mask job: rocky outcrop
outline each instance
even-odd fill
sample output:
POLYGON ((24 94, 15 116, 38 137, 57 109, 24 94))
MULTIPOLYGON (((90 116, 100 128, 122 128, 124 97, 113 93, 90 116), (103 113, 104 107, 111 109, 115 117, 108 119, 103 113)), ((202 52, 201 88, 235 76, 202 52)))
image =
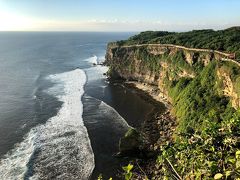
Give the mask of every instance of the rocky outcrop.
POLYGON ((236 109, 240 108, 240 97, 238 93, 237 92, 238 90, 233 79, 229 73, 230 72, 225 71, 222 69, 218 69, 217 72, 217 74, 220 79, 222 83, 222 87, 223 87, 222 91, 224 95, 231 98, 231 103, 233 108, 234 107, 236 109))
POLYGON ((117 156, 124 157, 128 156, 129 157, 135 157, 144 158, 151 157, 155 155, 149 148, 149 143, 142 131, 139 131, 134 128, 130 128, 122 138, 120 139, 119 144, 119 152, 117 155, 117 156))
POLYGON ((119 144, 119 148, 120 154, 128 155, 131 154, 136 154, 136 152, 139 152, 142 144, 142 139, 140 134, 136 129, 130 128, 126 134, 120 139, 119 144))

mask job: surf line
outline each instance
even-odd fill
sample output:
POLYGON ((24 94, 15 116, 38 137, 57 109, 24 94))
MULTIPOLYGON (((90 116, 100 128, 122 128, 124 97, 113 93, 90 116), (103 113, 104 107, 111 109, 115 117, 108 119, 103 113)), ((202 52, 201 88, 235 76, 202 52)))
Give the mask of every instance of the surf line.
POLYGON ((86 128, 84 125, 82 117, 83 109, 83 105, 81 99, 84 92, 84 85, 86 82, 86 76, 83 70, 79 69, 55 75, 51 75, 47 78, 57 85, 48 90, 49 94, 56 96, 59 100, 63 102, 62 106, 56 116, 49 119, 45 124, 34 127, 30 131, 25 137, 23 141, 16 145, 14 149, 7 153, 1 161, 0 159, 0 179, 23 179, 30 176, 34 179, 41 178, 57 177, 66 178, 73 177, 82 179, 89 178, 91 175, 95 165, 94 156, 86 128), (72 173, 71 169, 75 169, 80 173, 72 173), (29 164, 31 164, 31 170, 34 174, 29 173, 29 164), (53 168, 57 171, 49 171, 50 168, 53 168))

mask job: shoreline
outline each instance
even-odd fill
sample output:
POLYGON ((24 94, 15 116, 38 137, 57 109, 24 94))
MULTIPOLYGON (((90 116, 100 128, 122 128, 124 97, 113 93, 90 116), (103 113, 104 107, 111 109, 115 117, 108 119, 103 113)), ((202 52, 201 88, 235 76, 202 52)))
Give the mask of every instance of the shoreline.
POLYGON ((170 140, 171 142, 173 132, 175 129, 176 125, 176 121, 175 117, 171 115, 172 106, 170 102, 165 98, 163 96, 159 96, 159 93, 156 93, 156 87, 148 84, 146 83, 141 83, 134 81, 127 81, 122 83, 125 87, 130 89, 136 92, 141 98, 150 103, 153 104, 154 107, 153 111, 149 113, 149 119, 145 119, 140 130, 141 131, 145 134, 150 134, 147 136, 151 136, 151 140, 153 137, 153 144, 150 145, 150 149, 156 151, 160 149, 159 144, 161 144, 165 141, 162 140, 163 139, 166 141, 170 140), (156 141, 156 137, 158 138, 156 141))
MULTIPOLYGON (((84 116, 85 124, 88 130, 89 136, 91 140, 92 146, 96 160, 95 168, 92 174, 91 179, 96 179, 101 173, 105 179, 111 177, 115 179, 121 179, 122 175, 122 167, 127 165, 134 158, 130 157, 117 157, 116 155, 119 149, 119 142, 120 138, 124 136, 125 132, 121 133, 118 132, 113 129, 111 122, 115 123, 113 122, 117 119, 110 114, 109 115, 109 119, 105 112, 100 118, 101 125, 101 129, 99 124, 96 129, 93 126, 92 122, 99 118, 99 111, 98 110, 99 106, 93 104, 94 98, 100 100, 104 102, 111 107, 117 111, 121 117, 127 121, 129 125, 139 130, 143 129, 142 127, 146 119, 149 119, 149 117, 154 117, 154 113, 156 110, 156 106, 159 106, 165 110, 165 106, 161 103, 154 100, 143 92, 135 88, 131 88, 124 83, 124 81, 115 81, 105 82, 109 80, 103 77, 102 81, 99 81, 100 84, 95 83, 93 84, 90 83, 85 86, 85 92, 88 92, 88 95, 94 97, 92 98, 88 98, 83 101, 85 108, 87 107, 89 102, 93 110, 84 110, 84 116), (103 84, 101 83, 108 85, 104 88, 104 92, 96 90, 97 89, 92 87, 97 87, 103 84), (107 139, 103 143, 102 139, 107 139), (107 123, 104 121, 110 121, 107 123), (87 113, 92 112, 89 114, 87 113)), ((156 135, 150 134, 152 136, 148 139, 154 139, 151 137, 155 137, 155 141, 157 141, 156 135)), ((156 127, 158 125, 149 125, 149 123, 145 123, 152 127, 156 127)), ((151 130, 147 132, 152 132, 152 128, 151 130)), ((152 122, 154 120, 151 118, 152 122)), ((157 132, 156 128, 155 129, 156 133, 157 132)))
POLYGON ((133 173, 139 177, 140 179, 146 176, 146 175, 150 178, 155 175, 156 168, 156 160, 157 156, 161 151, 161 145, 172 142, 172 137, 176 127, 176 119, 172 116, 170 112, 173 107, 167 99, 160 96, 156 92, 156 87, 149 85, 146 83, 141 83, 134 81, 114 81, 114 79, 111 83, 115 83, 120 85, 132 91, 145 101, 152 104, 154 108, 150 113, 149 111, 148 117, 143 121, 140 129, 137 129, 146 136, 148 140, 147 149, 153 152, 153 156, 146 159, 135 159, 133 158, 130 162, 134 165, 135 169, 134 168, 133 173))
POLYGON ((132 86, 132 87, 144 92, 154 100, 160 103, 163 103, 167 109, 171 110, 172 106, 171 104, 165 96, 164 98, 164 95, 162 91, 157 87, 153 85, 150 85, 146 83, 143 83, 135 81, 127 81, 123 83, 128 86, 132 86))

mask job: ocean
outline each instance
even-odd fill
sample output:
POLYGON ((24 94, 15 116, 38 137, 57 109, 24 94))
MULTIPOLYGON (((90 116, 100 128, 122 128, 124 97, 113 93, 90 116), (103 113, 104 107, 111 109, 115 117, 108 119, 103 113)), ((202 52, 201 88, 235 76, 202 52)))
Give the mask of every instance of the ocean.
POLYGON ((96 179, 100 173, 106 178, 113 177, 117 179, 116 174, 120 172, 124 162, 112 155, 118 151, 118 140, 127 130, 130 126, 139 127, 153 106, 143 100, 130 90, 118 85, 109 84, 103 74, 107 71, 107 67, 98 65, 93 67, 93 63, 99 63, 105 61, 106 44, 111 41, 126 39, 134 33, 104 33, 82 32, 0 32, 0 176, 0 180, 27 179, 96 179))

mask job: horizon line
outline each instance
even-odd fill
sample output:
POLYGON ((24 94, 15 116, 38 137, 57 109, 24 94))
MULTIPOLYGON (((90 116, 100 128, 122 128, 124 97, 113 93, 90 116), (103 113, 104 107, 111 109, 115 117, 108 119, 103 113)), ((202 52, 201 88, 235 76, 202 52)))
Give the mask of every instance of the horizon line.
POLYGON ((239 27, 240 29, 240 25, 235 25, 237 26, 232 26, 225 28, 214 29, 212 28, 203 28, 187 30, 156 30, 150 30, 134 31, 102 31, 88 30, 90 31, 83 30, 85 31, 79 30, 48 30, 7 30, 1 31, 0 29, 0 33, 7 32, 75 32, 92 33, 138 33, 150 31, 155 32, 159 31, 176 32, 187 32, 197 30, 212 30, 216 31, 229 29, 231 28, 235 28, 239 27))

